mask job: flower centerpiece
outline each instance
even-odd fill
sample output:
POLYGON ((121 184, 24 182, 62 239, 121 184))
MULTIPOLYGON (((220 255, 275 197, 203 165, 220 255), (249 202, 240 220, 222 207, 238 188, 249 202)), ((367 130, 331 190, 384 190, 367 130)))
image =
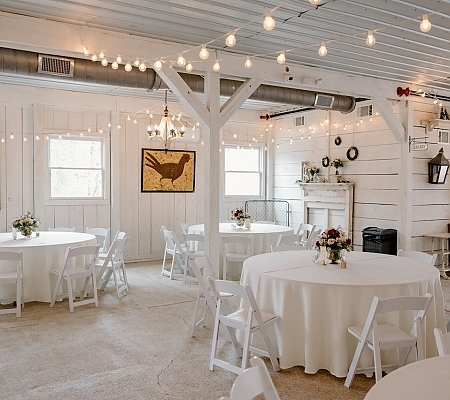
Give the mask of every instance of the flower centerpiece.
POLYGON ((28 211, 23 215, 12 223, 12 227, 16 230, 18 231, 24 236, 29 239, 31 238, 31 235, 34 230, 39 226, 39 222, 37 218, 36 218, 28 211))
POLYGON ((236 225, 241 227, 244 226, 245 222, 246 219, 250 219, 251 218, 249 214, 242 209, 238 208, 237 208, 231 211, 231 220, 236 221, 236 225))
POLYGON ((320 247, 325 247, 327 252, 327 256, 334 265, 337 261, 341 259, 342 255, 342 250, 350 251, 351 247, 351 239, 348 237, 346 232, 339 226, 336 228, 330 227, 317 236, 315 247, 320 251, 320 247))
POLYGON ((339 175, 339 173, 338 169, 344 167, 343 160, 339 158, 335 158, 331 163, 331 167, 332 165, 336 170, 335 175, 339 175))

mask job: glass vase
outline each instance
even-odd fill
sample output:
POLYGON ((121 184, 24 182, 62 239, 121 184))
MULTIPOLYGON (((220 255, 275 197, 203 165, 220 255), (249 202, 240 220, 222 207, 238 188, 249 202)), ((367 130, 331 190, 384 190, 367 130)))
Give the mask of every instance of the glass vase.
POLYGON ((245 220, 243 219, 240 219, 236 220, 236 225, 239 227, 243 227, 245 223, 245 220))
POLYGON ((327 258, 330 260, 330 264, 337 264, 338 262, 341 258, 341 252, 338 248, 338 250, 329 249, 328 252, 327 258))

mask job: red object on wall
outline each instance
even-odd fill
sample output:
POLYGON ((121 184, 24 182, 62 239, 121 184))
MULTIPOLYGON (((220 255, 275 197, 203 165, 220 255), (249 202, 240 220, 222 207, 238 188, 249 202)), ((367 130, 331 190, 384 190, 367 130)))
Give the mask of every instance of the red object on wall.
POLYGON ((408 87, 404 89, 400 87, 398 87, 397 90, 397 94, 400 98, 402 95, 409 96, 410 92, 410 91, 409 87, 408 87))

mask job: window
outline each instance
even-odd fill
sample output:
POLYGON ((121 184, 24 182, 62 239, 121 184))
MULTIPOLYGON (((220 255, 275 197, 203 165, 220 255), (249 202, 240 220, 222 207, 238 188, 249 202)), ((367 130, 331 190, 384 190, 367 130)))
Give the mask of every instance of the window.
POLYGON ((262 149, 258 147, 252 148, 238 148, 226 147, 224 154, 225 178, 225 196, 261 196, 262 190, 262 149))
POLYGON ((50 200, 75 199, 86 200, 84 199, 100 200, 105 198, 105 138, 89 137, 81 137, 77 138, 69 137, 59 137, 51 134, 48 144, 49 188, 50 200))

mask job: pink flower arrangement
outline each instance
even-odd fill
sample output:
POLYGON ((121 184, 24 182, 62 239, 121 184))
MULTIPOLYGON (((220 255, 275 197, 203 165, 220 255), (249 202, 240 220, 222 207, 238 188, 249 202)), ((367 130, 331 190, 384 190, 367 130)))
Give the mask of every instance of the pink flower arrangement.
POLYGON ((318 250, 321 246, 325 246, 328 250, 344 250, 351 251, 351 239, 347 235, 345 231, 339 226, 336 228, 330 227, 317 236, 316 244, 315 245, 318 250))

